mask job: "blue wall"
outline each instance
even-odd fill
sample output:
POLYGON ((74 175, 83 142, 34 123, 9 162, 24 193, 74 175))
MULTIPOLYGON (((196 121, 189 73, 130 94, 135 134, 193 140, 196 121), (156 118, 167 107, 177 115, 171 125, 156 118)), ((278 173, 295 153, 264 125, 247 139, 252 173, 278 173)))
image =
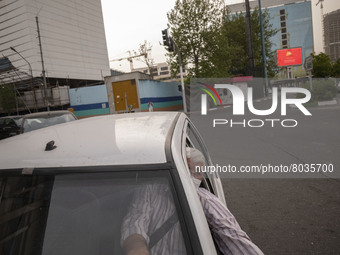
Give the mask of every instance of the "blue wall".
POLYGON ((154 109, 171 110, 177 110, 183 108, 182 93, 178 89, 178 82, 165 82, 150 80, 138 80, 138 87, 141 106, 141 110, 148 110, 148 103, 150 100, 153 104, 154 109))
POLYGON ((109 110, 107 90, 105 84, 101 85, 95 86, 71 89, 69 90, 70 100, 70 107, 74 109, 74 114, 79 118, 85 117, 105 114, 109 114, 109 110))

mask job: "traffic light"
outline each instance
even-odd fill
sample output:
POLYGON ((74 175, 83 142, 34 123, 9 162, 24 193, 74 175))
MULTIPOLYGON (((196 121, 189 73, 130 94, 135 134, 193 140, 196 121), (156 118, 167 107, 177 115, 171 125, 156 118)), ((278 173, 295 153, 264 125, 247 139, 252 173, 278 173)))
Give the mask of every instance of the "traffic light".
POLYGON ((163 45, 166 46, 168 46, 168 50, 171 52, 175 51, 174 50, 174 43, 172 37, 169 37, 168 33, 168 29, 164 29, 166 30, 162 30, 163 45))
POLYGON ((169 46, 169 41, 168 30, 166 29, 164 30, 162 30, 163 45, 165 46, 169 46))

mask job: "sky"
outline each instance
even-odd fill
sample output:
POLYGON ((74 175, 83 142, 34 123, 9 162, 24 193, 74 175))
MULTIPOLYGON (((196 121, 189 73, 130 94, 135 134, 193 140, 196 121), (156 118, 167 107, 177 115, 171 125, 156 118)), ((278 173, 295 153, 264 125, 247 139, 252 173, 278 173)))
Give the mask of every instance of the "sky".
MULTIPOLYGON (((166 62, 166 51, 162 45, 162 36, 161 31, 167 27, 167 13, 175 6, 175 0, 131 0, 123 1, 101 0, 103 12, 104 24, 108 50, 109 60, 122 58, 130 56, 128 52, 138 51, 140 45, 146 41, 152 45, 151 55, 155 63, 159 63, 166 62)), ((319 0, 312 0, 312 10, 314 30, 318 31, 321 26, 321 18, 320 3, 317 7, 316 4, 319 0)), ((119 61, 110 61, 110 67, 117 70, 128 72, 130 71, 130 65, 127 59, 119 61)), ((323 8, 323 12, 327 13, 334 10, 340 9, 340 0, 324 0, 323 8)), ((318 53, 322 51, 322 41, 319 36, 314 36, 315 51, 318 53)), ((243 2, 245 0, 224 0, 227 5, 243 2)), ((145 67, 145 64, 135 59, 133 62, 134 67, 145 67)))

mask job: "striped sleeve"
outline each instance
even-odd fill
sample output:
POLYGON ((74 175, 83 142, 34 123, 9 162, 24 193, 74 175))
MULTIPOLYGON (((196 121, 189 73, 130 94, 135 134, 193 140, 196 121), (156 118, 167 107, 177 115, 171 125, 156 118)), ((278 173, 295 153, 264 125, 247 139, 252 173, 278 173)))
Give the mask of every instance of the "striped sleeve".
POLYGON ((199 187, 198 193, 207 221, 212 233, 214 239, 221 252, 226 255, 229 254, 237 255, 241 254, 248 255, 258 255, 263 253, 250 239, 246 233, 241 229, 238 223, 235 218, 226 206, 214 195, 205 189, 199 187))
POLYGON ((133 234, 138 234, 143 236, 148 244, 149 240, 148 232, 150 223, 151 212, 150 193, 150 185, 145 187, 141 188, 135 193, 129 208, 128 213, 124 218, 122 223, 121 232, 121 243, 123 243, 126 238, 133 234))

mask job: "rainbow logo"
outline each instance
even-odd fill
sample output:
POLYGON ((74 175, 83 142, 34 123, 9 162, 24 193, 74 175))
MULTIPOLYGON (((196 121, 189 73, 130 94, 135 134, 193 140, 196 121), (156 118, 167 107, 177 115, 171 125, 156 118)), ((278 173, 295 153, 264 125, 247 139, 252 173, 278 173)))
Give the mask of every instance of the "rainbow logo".
MULTIPOLYGON (((221 106, 223 106, 222 101, 216 90, 211 86, 207 84, 200 82, 198 82, 199 84, 204 86, 211 90, 217 97, 219 101, 221 106)), ((216 101, 215 99, 211 92, 204 88, 199 87, 202 91, 206 92, 212 99, 215 105, 216 107, 217 105, 216 101)))

